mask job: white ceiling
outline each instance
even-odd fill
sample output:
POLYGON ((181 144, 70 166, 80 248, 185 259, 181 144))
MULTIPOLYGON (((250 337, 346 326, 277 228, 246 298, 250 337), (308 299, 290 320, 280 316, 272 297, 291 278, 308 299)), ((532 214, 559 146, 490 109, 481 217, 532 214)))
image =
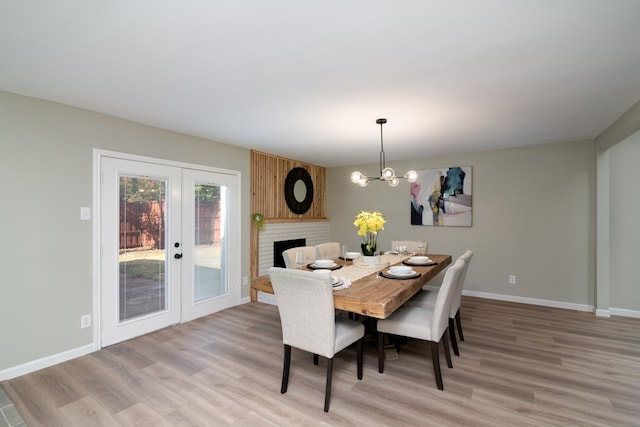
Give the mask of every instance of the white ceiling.
POLYGON ((325 0, 82 0, 0 0, 0 90, 51 100, 143 123, 325 166, 378 162, 380 129, 374 120, 385 116, 384 139, 387 161, 453 153, 596 137, 640 99, 640 0, 325 0))

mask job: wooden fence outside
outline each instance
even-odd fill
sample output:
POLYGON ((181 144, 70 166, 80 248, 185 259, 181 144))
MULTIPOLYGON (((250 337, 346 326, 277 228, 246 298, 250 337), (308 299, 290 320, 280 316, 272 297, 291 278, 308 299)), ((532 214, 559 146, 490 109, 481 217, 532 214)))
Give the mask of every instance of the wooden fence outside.
MULTIPOLYGON (((166 207, 165 202, 121 202, 120 209, 120 250, 135 249, 165 249, 165 217, 166 207)), ((219 243, 221 239, 221 230, 220 211, 216 202, 198 202, 197 220, 195 234, 195 245, 219 243)))

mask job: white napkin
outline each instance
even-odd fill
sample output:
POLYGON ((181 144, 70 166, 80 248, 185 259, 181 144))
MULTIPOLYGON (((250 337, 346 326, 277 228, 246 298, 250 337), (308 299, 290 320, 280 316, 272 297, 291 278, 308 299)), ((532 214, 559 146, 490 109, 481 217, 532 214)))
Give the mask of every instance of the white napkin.
POLYGON ((339 286, 334 287, 333 289, 334 291, 339 290, 346 289, 350 287, 351 285, 351 281, 342 277, 338 278, 343 281, 343 284, 339 286))

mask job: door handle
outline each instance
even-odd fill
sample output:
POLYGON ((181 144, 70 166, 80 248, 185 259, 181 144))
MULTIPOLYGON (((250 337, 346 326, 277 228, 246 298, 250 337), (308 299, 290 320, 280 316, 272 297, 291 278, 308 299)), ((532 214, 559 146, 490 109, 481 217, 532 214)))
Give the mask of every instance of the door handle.
POLYGON ((174 258, 177 259, 181 259, 183 255, 182 253, 178 253, 174 255, 174 258))

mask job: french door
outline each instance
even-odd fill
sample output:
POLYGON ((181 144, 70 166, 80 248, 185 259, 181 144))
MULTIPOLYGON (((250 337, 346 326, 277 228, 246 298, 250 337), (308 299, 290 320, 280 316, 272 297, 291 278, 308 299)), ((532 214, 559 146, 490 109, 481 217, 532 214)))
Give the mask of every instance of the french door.
POLYGON ((239 229, 237 218, 238 180, 236 175, 158 163, 109 157, 101 157, 100 216, 100 239, 101 243, 100 276, 101 345, 106 346, 171 325, 193 319, 237 304, 239 300, 239 269, 237 253, 239 229))

